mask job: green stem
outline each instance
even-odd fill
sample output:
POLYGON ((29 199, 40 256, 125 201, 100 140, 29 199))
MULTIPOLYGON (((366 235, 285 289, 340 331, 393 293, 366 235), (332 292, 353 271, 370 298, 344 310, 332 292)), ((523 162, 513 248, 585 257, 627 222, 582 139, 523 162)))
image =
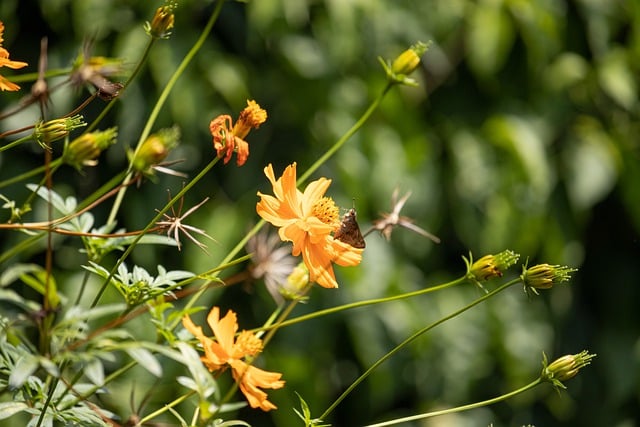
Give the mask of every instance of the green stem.
POLYGON ((187 184, 166 204, 137 236, 131 243, 116 263, 103 283, 90 307, 92 308, 96 306, 110 281, 120 265, 126 260, 138 242, 146 233, 149 229, 153 227, 156 223, 163 215, 166 212, 192 188, 196 183, 200 181, 217 162, 220 158, 216 157, 208 164, 187 184))
POLYGON ((30 140, 34 137, 32 136, 34 135, 30 134, 23 137, 17 139, 5 145, 1 146, 0 147, 0 152, 10 149, 25 142, 31 141, 30 140))
POLYGON ((113 107, 122 94, 140 72, 142 68, 148 57, 152 47, 158 39, 152 37, 147 44, 142 56, 138 62, 134 70, 125 83, 118 96, 112 99, 100 113, 96 118, 87 128, 84 133, 90 132, 97 127, 97 126, 101 121, 113 107))
POLYGON ((429 418, 442 415, 455 413, 487 406, 503 401, 534 388, 536 386, 542 383, 542 379, 539 378, 527 385, 511 392, 494 398, 483 401, 457 407, 443 410, 426 413, 379 423, 368 425, 364 427, 380 427, 393 425, 406 422, 429 418))
MULTIPOLYGON (((44 165, 39 167, 38 167, 27 172, 11 178, 4 181, 0 182, 0 188, 2 188, 24 180, 44 172, 48 166, 44 165)), ((56 167, 62 162, 62 158, 59 158, 51 162, 50 167, 56 167)))
MULTIPOLYGON (((141 134, 131 159, 129 168, 131 169, 134 160, 142 144, 148 137, 155 122, 171 91, 176 83, 202 46, 210 33, 221 11, 224 1, 219 1, 209 19, 203 31, 198 39, 184 58, 172 76, 167 83, 153 109, 141 134)), ((131 171, 124 180, 125 185, 118 194, 115 201, 107 221, 108 224, 114 221, 127 189, 127 185, 132 177, 131 171)))
POLYGON ((378 96, 355 124, 323 155, 297 179, 297 185, 299 185, 306 181, 312 173, 313 173, 343 146, 365 123, 380 104, 384 97, 394 84, 394 82, 388 81, 382 92, 378 96))
POLYGON ((398 295, 387 297, 367 300, 350 303, 321 310, 315 311, 309 314, 297 317, 277 324, 273 326, 259 328, 254 331, 265 330, 289 326, 323 316, 346 310, 377 304, 408 298, 448 288, 465 282, 467 278, 463 277, 450 282, 398 295))
MULTIPOLYGON (((359 130, 377 108, 388 91, 395 84, 392 82, 388 82, 384 89, 363 114, 357 122, 328 150, 303 174, 297 179, 297 186, 301 185, 314 172, 347 142, 351 136, 359 130)), ((223 264, 234 258, 239 251, 245 246, 249 239, 259 231, 265 223, 265 220, 260 220, 227 255, 222 262, 223 264)), ((205 283, 198 292, 197 291, 187 303, 187 308, 191 308, 204 292, 207 288, 208 283, 205 283)))
POLYGON ((188 393, 175 399, 174 401, 163 406, 163 407, 140 419, 136 425, 143 425, 147 422, 158 416, 181 403, 185 400, 197 392, 193 391, 189 391, 188 393))
POLYGON ((516 283, 520 282, 519 278, 510 281, 506 283, 494 290, 477 299, 471 303, 431 324, 417 331, 395 347, 379 359, 373 364, 342 393, 336 400, 320 417, 323 421, 337 406, 347 396, 379 366, 413 341, 425 333, 448 320, 455 317, 468 310, 516 283))

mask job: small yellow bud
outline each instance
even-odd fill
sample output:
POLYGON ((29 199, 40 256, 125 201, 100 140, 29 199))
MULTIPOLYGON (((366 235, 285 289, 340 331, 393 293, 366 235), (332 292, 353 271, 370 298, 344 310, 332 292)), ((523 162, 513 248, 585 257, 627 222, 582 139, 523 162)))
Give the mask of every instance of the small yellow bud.
POLYGON ((529 293, 530 291, 538 295, 537 289, 549 289, 555 285, 570 280, 570 274, 578 270, 565 266, 544 264, 540 264, 529 268, 523 265, 523 272, 520 277, 524 286, 525 292, 529 293))
POLYGON ((172 1, 167 1, 165 5, 158 8, 155 13, 151 23, 146 22, 144 28, 148 35, 154 38, 167 39, 171 34, 171 30, 174 26, 175 17, 173 11, 177 8, 177 3, 172 1))
POLYGON ((132 161, 132 166, 134 170, 148 176, 153 175, 152 167, 157 165, 163 161, 168 155, 170 151, 178 145, 180 136, 180 130, 176 125, 171 128, 163 129, 154 134, 150 135, 142 144, 132 161))
POLYGON ((69 135, 70 131, 80 127, 86 126, 86 124, 83 120, 83 116, 79 115, 65 118, 61 118, 37 123, 34 128, 33 138, 37 141, 39 145, 46 149, 51 149, 50 144, 69 135))
POLYGON ((502 277, 504 271, 518 261, 520 255, 510 250, 506 250, 502 252, 494 255, 486 255, 473 263, 471 255, 469 260, 463 257, 467 266, 467 271, 466 278, 478 284, 481 288, 480 282, 488 280, 497 277, 502 277))
POLYGON ((379 57, 379 59, 383 66, 389 80, 394 83, 416 86, 417 82, 407 76, 416 70, 420 63, 420 57, 428 50, 428 45, 422 42, 418 42, 399 55, 390 65, 379 57))
POLYGON ((106 130, 86 133, 75 139, 65 147, 63 154, 63 161, 79 170, 84 166, 95 166, 97 163, 96 159, 98 158, 101 152, 116 142, 117 128, 114 127, 106 130))
POLYGON ((299 300, 303 298, 308 288, 309 282, 309 271, 303 261, 296 266, 292 272, 287 278, 287 283, 279 289, 280 293, 285 299, 294 300, 299 300))
POLYGON ((541 375, 541 380, 550 382, 556 387, 566 389, 566 388, 562 382, 570 379, 576 376, 580 369, 590 364, 591 360, 597 355, 593 354, 590 354, 585 350, 580 353, 573 355, 566 355, 557 359, 550 364, 548 364, 548 360, 545 354, 543 352, 543 369, 541 375))

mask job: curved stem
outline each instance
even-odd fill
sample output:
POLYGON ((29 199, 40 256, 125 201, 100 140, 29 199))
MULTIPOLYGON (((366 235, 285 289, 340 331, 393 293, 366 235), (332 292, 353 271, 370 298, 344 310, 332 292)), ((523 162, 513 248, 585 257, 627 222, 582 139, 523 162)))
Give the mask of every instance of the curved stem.
MULTIPOLYGON (((142 132, 130 161, 130 168, 142 144, 147 138, 155 122, 171 91, 176 83, 202 46, 210 33, 221 11, 224 1, 218 1, 216 6, 199 38, 198 39, 184 58, 165 86, 152 111, 142 132)), ((117 196, 107 221, 107 224, 113 222, 126 192, 126 184, 117 196)), ((124 184, 128 183, 132 176, 131 171, 124 180, 124 184)))
POLYGON ((500 396, 487 400, 465 405, 447 409, 396 419, 390 421, 368 425, 364 427, 380 427, 393 425, 401 423, 423 419, 442 415, 455 413, 491 405, 508 399, 529 390, 542 383, 542 379, 539 378, 534 381, 518 389, 500 396))
POLYGON ((320 310, 285 321, 276 324, 272 326, 258 328, 252 331, 266 330, 288 326, 326 315, 335 313, 346 310, 377 304, 403 299, 412 297, 448 288, 465 282, 467 278, 463 277, 447 283, 434 286, 415 291, 389 297, 373 299, 355 302, 320 310))
POLYGON ((432 329, 450 319, 470 309, 516 283, 520 282, 519 278, 510 281, 477 299, 471 303, 431 324, 417 331, 395 347, 379 359, 373 364, 345 390, 336 400, 319 418, 324 420, 337 406, 348 395, 379 366, 403 348, 422 335, 432 329))
POLYGON ((387 82, 387 83, 383 90, 356 123, 323 155, 300 176, 297 181, 297 185, 299 185, 306 181, 313 172, 314 172, 334 154, 362 127, 379 105, 388 91, 393 86, 393 82, 387 82))

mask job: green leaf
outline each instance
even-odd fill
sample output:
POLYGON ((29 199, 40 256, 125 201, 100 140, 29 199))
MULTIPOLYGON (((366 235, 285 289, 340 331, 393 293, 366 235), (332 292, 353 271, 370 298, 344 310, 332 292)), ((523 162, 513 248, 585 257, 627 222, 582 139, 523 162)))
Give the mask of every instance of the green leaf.
POLYGON ((30 407, 24 402, 11 401, 9 402, 4 402, 0 403, 0 419, 5 419, 15 414, 26 410, 30 407))
POLYGON ((152 374, 157 377, 160 377, 162 374, 162 368, 157 360, 150 351, 139 347, 133 348, 125 348, 125 350, 129 355, 133 359, 142 367, 149 371, 152 374))
POLYGON ((24 353, 17 361, 9 377, 9 385, 11 389, 19 389, 37 369, 39 365, 39 361, 37 357, 28 353, 24 353))

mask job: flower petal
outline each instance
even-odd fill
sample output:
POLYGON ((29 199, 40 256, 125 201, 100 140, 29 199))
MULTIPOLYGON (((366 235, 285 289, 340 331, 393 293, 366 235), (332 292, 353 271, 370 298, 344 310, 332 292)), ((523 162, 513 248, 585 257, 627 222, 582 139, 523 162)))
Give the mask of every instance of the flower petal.
POLYGON ((232 364, 233 374, 234 379, 239 383, 240 389, 247 399, 251 408, 259 408, 266 411, 278 408, 275 405, 267 400, 267 394, 259 388, 277 389, 282 388, 285 383, 281 378, 282 374, 280 373, 265 371, 256 367, 249 365, 242 361, 238 360, 234 360, 232 364))

